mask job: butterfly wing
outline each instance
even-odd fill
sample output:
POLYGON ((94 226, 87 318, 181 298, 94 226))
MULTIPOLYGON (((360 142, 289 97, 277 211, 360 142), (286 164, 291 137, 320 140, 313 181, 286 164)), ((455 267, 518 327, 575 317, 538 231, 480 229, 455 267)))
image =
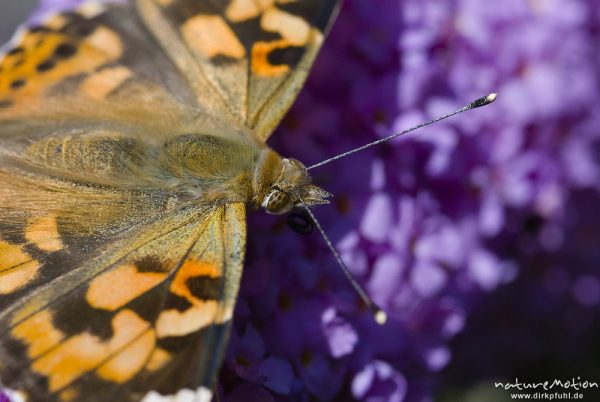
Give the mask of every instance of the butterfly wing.
POLYGON ((59 215, 51 215, 21 223, 21 232, 16 226, 4 231, 0 243, 0 306, 0 375, 3 385, 23 393, 31 401, 141 401, 145 396, 151 400, 157 395, 180 395, 181 400, 195 393, 208 400, 235 303, 245 244, 245 212, 243 203, 180 210, 138 223, 127 232, 120 235, 85 237, 74 235, 68 225, 63 225, 59 215))
POLYGON ((217 108, 214 100, 218 97, 205 90, 204 95, 199 97, 159 44, 147 31, 132 5, 89 2, 73 11, 47 16, 40 24, 22 27, 6 47, 0 61, 0 138, 37 137, 68 131, 79 126, 102 128, 140 133, 147 141, 154 139, 162 142, 168 137, 193 132, 219 134, 247 130, 228 117, 226 107, 217 108))
POLYGON ((323 41, 325 31, 332 21, 340 2, 336 0, 167 0, 136 0, 139 12, 146 25, 196 91, 198 97, 206 98, 207 92, 215 104, 225 105, 230 115, 237 121, 253 130, 260 140, 266 141, 296 97, 304 82, 323 41))
POLYGON ((0 63, 0 302, 0 385, 21 391, 31 401, 141 401, 148 392, 187 397, 200 387, 200 395, 206 396, 218 368, 241 274, 245 237, 244 205, 207 205, 196 209, 172 210, 165 191, 147 189, 150 175, 135 168, 138 160, 153 162, 146 150, 184 132, 218 132, 219 128, 157 44, 152 41, 130 7, 116 5, 103 9, 86 5, 78 10, 48 18, 40 25, 21 32, 0 63))
MULTIPOLYGON (((182 94, 181 99, 185 99, 185 83, 176 81, 176 75, 171 73, 173 69, 155 44, 143 38, 143 30, 132 17, 132 12, 126 6, 112 5, 92 7, 88 5, 71 12, 48 16, 40 24, 21 28, 6 47, 0 66, 2 73, 0 81, 0 115, 4 118, 23 116, 28 118, 38 115, 48 116, 44 110, 48 105, 48 98, 65 109, 63 113, 68 114, 69 110, 62 105, 63 101, 75 104, 71 99, 86 100, 91 103, 105 100, 109 96, 116 94, 135 84, 145 85, 144 91, 138 96, 149 98, 148 94, 166 97, 182 94), (156 70, 144 69, 144 61, 151 57, 156 64, 156 70), (120 14, 123 20, 116 18, 120 14)), ((131 96, 133 91, 128 91, 127 96, 131 96)), ((59 107, 52 107, 54 113, 59 107)))

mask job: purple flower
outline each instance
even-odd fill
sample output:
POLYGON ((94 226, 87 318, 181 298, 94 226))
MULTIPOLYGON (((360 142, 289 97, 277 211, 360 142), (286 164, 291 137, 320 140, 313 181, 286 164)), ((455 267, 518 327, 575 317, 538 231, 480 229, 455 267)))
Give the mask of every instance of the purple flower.
POLYGON ((584 275, 576 278, 572 286, 572 291, 574 299, 579 303, 584 306, 592 307, 600 305, 600 279, 596 276, 584 275))
POLYGON ((386 363, 381 361, 374 361, 368 365, 355 376, 352 382, 352 390, 355 397, 368 402, 377 402, 381 401, 392 402, 399 402, 403 401, 407 390, 407 383, 405 378, 399 373, 395 371, 393 367, 386 363))
POLYGON ((292 386, 293 378, 293 372, 290 363, 283 359, 275 357, 269 357, 259 363, 256 368, 255 373, 255 378, 252 378, 253 382, 260 382, 266 387, 279 394, 289 394, 292 386))
POLYGON ((36 10, 30 17, 30 22, 39 23, 43 18, 49 14, 57 13, 63 11, 67 11, 84 4, 103 3, 123 3, 128 0, 92 0, 94 1, 86 0, 39 0, 39 4, 36 10))
POLYGON ((336 316, 336 311, 332 307, 323 313, 322 317, 323 333, 328 343, 330 355, 335 358, 338 358, 353 352, 355 346, 358 341, 358 336, 352 326, 340 317, 336 316))
POLYGON ((224 400, 226 402, 275 402, 274 398, 268 391, 261 387, 257 385, 253 384, 246 384, 237 388, 226 396, 224 400))
MULTIPOLYGON (((301 276, 305 271, 318 286, 309 288, 310 298, 295 300, 298 304, 316 298, 323 302, 322 311, 335 311, 347 320, 359 338, 348 355, 330 357, 347 368, 347 378, 355 378, 359 373, 376 378, 371 361, 384 362, 406 379, 406 401, 431 396, 437 373, 455 358, 447 342, 463 330, 472 301, 517 279, 527 263, 520 253, 507 253, 502 246, 539 218, 542 223, 520 248, 545 252, 560 250, 564 241, 562 221, 572 188, 597 188, 598 163, 593 152, 599 125, 590 108, 597 87, 594 68, 588 58, 590 32, 586 31, 582 0, 562 10, 542 4, 538 10, 513 1, 484 6, 469 0, 441 4, 430 1, 384 2, 375 10, 364 1, 347 1, 301 98, 288 118, 300 125, 291 130, 285 125, 273 138, 273 146, 281 152, 313 162, 453 110, 474 97, 496 90, 500 95, 497 104, 438 125, 315 171, 315 179, 337 194, 337 209, 315 211, 336 243, 346 264, 377 302, 388 310, 392 321, 387 327, 375 328, 338 273, 325 247, 313 238, 291 239, 297 254, 279 254, 281 235, 260 234, 262 240, 274 244, 264 253, 283 275, 301 276), (391 46, 380 45, 381 37, 364 35, 367 25, 381 22, 391 46), (308 259, 322 267, 319 272, 304 268, 302 273, 290 273, 292 261, 308 259), (311 123, 302 125, 325 108, 332 132, 311 123), (399 334, 393 343, 387 341, 389 333, 399 334), (387 52, 374 56, 369 51, 387 52)), ((596 282, 583 278, 570 291, 586 304, 596 299, 596 282)), ((321 335, 330 351, 334 342, 347 349, 348 338, 327 330, 321 335)), ((366 386, 353 391, 353 397, 368 401, 366 386)), ((285 281, 276 285, 288 294, 297 286, 285 281)), ((284 331, 282 326, 264 331, 284 331)))

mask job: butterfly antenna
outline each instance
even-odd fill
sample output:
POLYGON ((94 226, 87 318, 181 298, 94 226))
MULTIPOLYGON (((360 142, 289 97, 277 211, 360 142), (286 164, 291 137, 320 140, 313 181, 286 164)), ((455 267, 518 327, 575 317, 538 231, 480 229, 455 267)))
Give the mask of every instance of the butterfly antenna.
POLYGON ((373 314, 375 321, 382 326, 387 320, 387 315, 384 310, 379 307, 367 294, 354 278, 345 264, 334 246, 311 210, 297 192, 296 194, 302 205, 313 221, 316 227, 321 234, 325 242, 337 261, 338 264, 349 281, 352 286, 369 309, 373 314))
POLYGON ((496 99, 497 95, 495 92, 488 95, 477 99, 465 106, 453 112, 443 116, 435 118, 411 128, 364 145, 320 162, 308 167, 307 170, 310 170, 322 166, 338 159, 340 159, 373 146, 380 144, 418 129, 443 120, 466 111, 484 106, 490 104, 496 99))

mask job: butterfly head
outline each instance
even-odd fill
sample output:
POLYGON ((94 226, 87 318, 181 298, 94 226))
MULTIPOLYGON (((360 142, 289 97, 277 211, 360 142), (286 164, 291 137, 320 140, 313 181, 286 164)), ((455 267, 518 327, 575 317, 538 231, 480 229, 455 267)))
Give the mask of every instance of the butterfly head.
POLYGON ((301 204, 301 199, 308 206, 325 204, 329 203, 328 198, 333 195, 311 183, 311 178, 305 166, 297 160, 290 158, 285 158, 281 160, 281 169, 277 177, 266 193, 262 201, 261 205, 269 214, 281 214, 289 212, 293 208, 301 204))

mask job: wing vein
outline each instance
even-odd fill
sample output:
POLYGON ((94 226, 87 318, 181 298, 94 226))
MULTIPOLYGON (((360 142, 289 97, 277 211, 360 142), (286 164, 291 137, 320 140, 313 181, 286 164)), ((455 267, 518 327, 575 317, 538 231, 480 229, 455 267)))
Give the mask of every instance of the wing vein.
POLYGON ((0 274, 16 269, 20 267, 33 261, 34 261, 34 259, 30 259, 30 260, 25 261, 10 267, 0 270, 0 274))

